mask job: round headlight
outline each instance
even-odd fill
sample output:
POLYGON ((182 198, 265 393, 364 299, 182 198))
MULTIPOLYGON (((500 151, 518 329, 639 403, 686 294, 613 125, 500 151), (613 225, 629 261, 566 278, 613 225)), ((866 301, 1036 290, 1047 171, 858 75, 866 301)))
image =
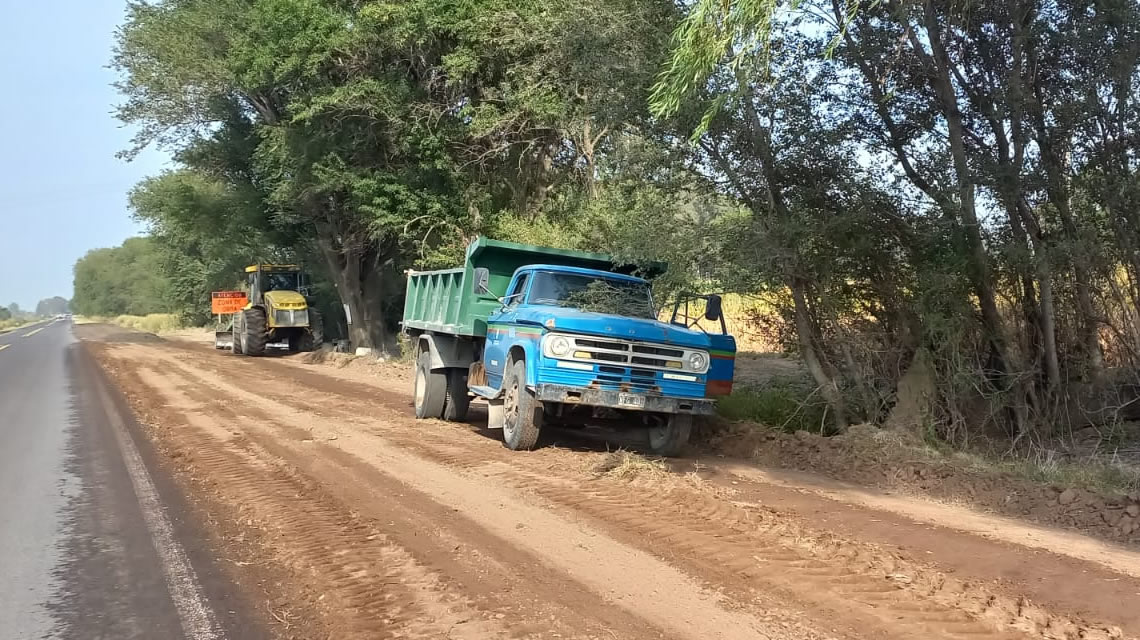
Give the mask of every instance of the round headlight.
POLYGON ((701 371, 707 366, 707 357, 702 353, 695 353, 690 354, 688 362, 690 369, 696 371, 701 371))
POLYGON ((571 351, 571 344, 567 338, 560 336, 554 336, 549 343, 549 349, 551 354, 555 356, 565 356, 571 351))

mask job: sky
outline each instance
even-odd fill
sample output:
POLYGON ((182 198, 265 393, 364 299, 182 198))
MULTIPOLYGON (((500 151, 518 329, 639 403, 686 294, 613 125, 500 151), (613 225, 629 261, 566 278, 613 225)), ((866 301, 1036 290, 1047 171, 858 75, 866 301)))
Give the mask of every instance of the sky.
POLYGON ((0 307, 13 302, 32 311, 39 300, 53 296, 72 297, 72 269, 76 260, 93 248, 115 246, 128 237, 145 233, 145 229, 131 219, 127 204, 127 191, 142 178, 161 172, 168 162, 166 155, 150 149, 129 163, 115 158, 115 153, 126 148, 133 133, 112 116, 118 96, 112 85, 118 74, 107 67, 112 55, 115 30, 124 18, 126 0, 71 0, 67 2, 36 2, 25 0, 0 0, 4 20, 0 20, 0 307))

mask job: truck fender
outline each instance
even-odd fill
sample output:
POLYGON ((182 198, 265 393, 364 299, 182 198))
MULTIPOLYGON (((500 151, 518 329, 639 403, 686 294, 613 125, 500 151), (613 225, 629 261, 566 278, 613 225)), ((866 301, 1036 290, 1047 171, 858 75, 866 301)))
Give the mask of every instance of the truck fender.
POLYGON ((458 368, 467 369, 474 360, 474 346, 470 340, 461 339, 455 336, 426 333, 418 337, 418 344, 420 351, 426 351, 430 354, 431 366, 432 370, 447 368, 458 368))
POLYGON ((536 387, 538 378, 538 363, 541 356, 541 350, 539 346, 539 342, 534 340, 525 340, 517 343, 511 346, 508 352, 513 358, 520 350, 524 358, 526 370, 526 385, 532 390, 536 387))

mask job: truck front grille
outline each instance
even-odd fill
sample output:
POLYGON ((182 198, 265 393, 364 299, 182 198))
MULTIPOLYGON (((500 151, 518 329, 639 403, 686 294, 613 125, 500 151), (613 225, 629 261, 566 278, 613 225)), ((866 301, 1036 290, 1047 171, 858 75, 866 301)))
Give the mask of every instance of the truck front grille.
POLYGON ((287 327, 308 326, 308 315, 306 309, 296 310, 289 310, 279 309, 275 310, 274 321, 275 326, 282 327, 287 327))
POLYGON ((598 368, 599 373, 589 385, 590 387, 631 392, 653 393, 657 394, 662 393, 656 379, 656 372, 651 371, 604 365, 598 368))
POLYGON ((599 340, 590 338, 572 338, 574 346, 574 359, 591 362, 616 364, 679 370, 683 369, 684 350, 637 343, 599 340))

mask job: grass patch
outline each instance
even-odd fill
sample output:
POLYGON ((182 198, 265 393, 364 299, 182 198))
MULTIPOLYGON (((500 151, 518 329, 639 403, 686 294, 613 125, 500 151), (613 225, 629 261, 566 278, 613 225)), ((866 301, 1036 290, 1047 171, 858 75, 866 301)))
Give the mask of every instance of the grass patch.
POLYGON ((184 327, 178 314, 149 314, 145 316, 122 315, 115 318, 114 323, 124 327, 157 334, 161 332, 179 329, 184 327))
POLYGON ((148 314, 144 316, 136 315, 121 315, 114 317, 84 316, 75 316, 73 320, 75 324, 90 324, 94 323, 113 324, 127 328, 156 334, 186 328, 178 314, 148 314))
POLYGON ((623 449, 607 453, 593 468, 593 473, 624 479, 630 479, 645 476, 663 477, 669 474, 669 469, 663 460, 650 458, 623 449))
POLYGON ((1016 459, 994 459, 976 454, 960 453, 953 456, 959 459, 965 459, 972 468, 983 471, 1005 473, 1047 485, 1082 488, 1105 494, 1128 494, 1140 491, 1140 467, 1113 459, 1093 458, 1070 460, 1061 459, 1054 451, 1043 449, 1016 459))
POLYGON ((19 319, 12 318, 5 320, 0 320, 0 333, 4 333, 16 330, 42 321, 42 318, 29 320, 27 319, 19 319))
POLYGON ((823 400, 802 382, 790 379, 774 379, 760 388, 737 388, 732 394, 718 400, 718 413, 726 419, 751 421, 788 432, 800 431, 821 432, 825 435, 832 435, 832 423, 827 417, 827 408, 823 400))

